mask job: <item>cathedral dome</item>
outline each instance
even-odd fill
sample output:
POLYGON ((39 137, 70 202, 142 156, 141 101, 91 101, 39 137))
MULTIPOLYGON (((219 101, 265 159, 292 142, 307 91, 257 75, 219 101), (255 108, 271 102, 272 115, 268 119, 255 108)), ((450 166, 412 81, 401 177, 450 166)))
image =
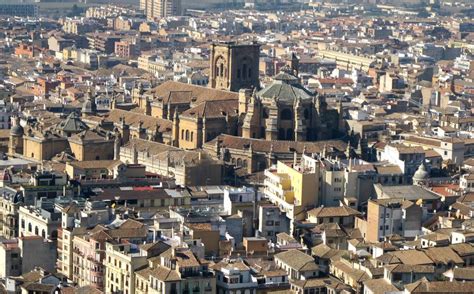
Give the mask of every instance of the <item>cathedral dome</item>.
POLYGON ((24 130, 22 126, 18 124, 16 125, 14 125, 10 130, 10 134, 16 136, 22 136, 24 134, 24 130))
POLYGON ((300 83, 298 78, 291 73, 283 71, 274 77, 273 82, 268 86, 258 92, 257 96, 270 99, 276 98, 280 101, 286 102, 292 104, 297 100, 304 100, 311 101, 314 95, 314 94, 307 89, 300 83))

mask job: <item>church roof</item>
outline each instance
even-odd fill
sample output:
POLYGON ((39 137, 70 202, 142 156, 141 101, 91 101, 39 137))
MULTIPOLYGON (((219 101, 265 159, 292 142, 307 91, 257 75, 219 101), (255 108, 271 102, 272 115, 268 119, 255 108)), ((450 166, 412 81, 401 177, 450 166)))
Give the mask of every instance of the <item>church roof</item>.
POLYGON ((110 111, 108 117, 107 115, 107 120, 115 123, 119 123, 121 118, 124 118, 126 123, 133 127, 137 127, 141 121, 143 124, 143 128, 150 130, 155 130, 158 125, 158 132, 164 133, 171 131, 172 127, 172 121, 158 118, 143 114, 119 109, 114 109, 110 111))
POLYGON ((277 140, 271 141, 262 139, 246 138, 228 135, 226 134, 221 134, 212 140, 205 143, 204 145, 213 146, 218 142, 222 148, 227 148, 231 149, 244 150, 248 149, 251 144, 253 151, 258 152, 263 152, 268 153, 272 151, 276 153, 291 153, 296 152, 301 154, 305 148, 307 153, 320 153, 324 147, 332 147, 340 151, 342 151, 346 149, 347 144, 340 140, 318 141, 309 142, 295 141, 287 141, 277 140))
POLYGON ((205 101, 226 100, 233 99, 237 100, 239 94, 236 92, 224 91, 201 86, 183 83, 172 81, 167 81, 162 84, 152 89, 148 92, 153 94, 155 98, 156 97, 160 97, 163 99, 163 103, 168 103, 168 99, 172 103, 199 103, 205 101), (194 97, 197 100, 193 101, 194 97))
POLYGON ((203 102, 196 106, 185 111, 180 115, 187 116, 204 118, 219 118, 226 117, 226 115, 232 116, 237 116, 238 112, 238 101, 233 99, 232 100, 208 101, 203 102))
POLYGON ((258 92, 257 96, 265 98, 277 98, 281 101, 289 102, 292 103, 297 100, 308 100, 313 98, 314 94, 312 93, 302 85, 299 82, 298 78, 291 74, 285 72, 281 72, 276 76, 274 77, 274 81, 268 86, 258 92))
POLYGON ((64 132, 77 133, 78 133, 87 129, 88 129, 88 127, 78 116, 75 112, 72 112, 67 118, 58 125, 58 129, 64 132))

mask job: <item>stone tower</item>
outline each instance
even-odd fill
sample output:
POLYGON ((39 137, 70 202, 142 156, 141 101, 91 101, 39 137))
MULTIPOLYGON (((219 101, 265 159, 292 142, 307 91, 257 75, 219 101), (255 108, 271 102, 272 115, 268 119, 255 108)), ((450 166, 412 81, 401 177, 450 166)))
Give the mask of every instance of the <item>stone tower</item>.
POLYGON ((286 65, 291 69, 293 76, 294 74, 297 78, 299 75, 299 60, 296 54, 293 52, 287 60, 286 58, 286 65))
POLYGON ((90 87, 86 95, 85 100, 82 106, 82 111, 81 109, 82 116, 94 115, 97 111, 97 106, 96 104, 94 95, 91 88, 90 87))
POLYGON ((19 154, 23 154, 23 140, 24 130, 22 126, 20 124, 20 120, 18 116, 13 117, 14 124, 10 130, 9 141, 9 148, 8 152, 10 155, 19 154))
POLYGON ((244 44, 238 44, 234 42, 228 42, 224 43, 213 43, 211 47, 210 68, 211 72, 210 79, 210 87, 217 89, 233 91, 238 91, 243 88, 251 89, 252 88, 259 88, 259 65, 260 45, 256 43, 244 44))

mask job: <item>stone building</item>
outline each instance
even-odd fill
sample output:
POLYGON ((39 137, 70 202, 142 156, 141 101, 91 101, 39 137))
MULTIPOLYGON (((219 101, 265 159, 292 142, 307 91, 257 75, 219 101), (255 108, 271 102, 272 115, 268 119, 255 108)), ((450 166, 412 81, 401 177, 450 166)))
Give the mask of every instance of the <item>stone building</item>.
POLYGON ((120 148, 120 161, 132 164, 140 164, 145 166, 147 171, 167 177, 171 177, 175 178, 177 184, 187 186, 220 184, 222 179, 223 166, 221 161, 212 158, 204 152, 200 151, 187 151, 171 146, 139 139, 133 139, 120 148))
POLYGON ((318 95, 305 88, 298 77, 299 59, 293 54, 279 74, 275 76, 273 82, 263 89, 259 90, 258 66, 259 44, 245 44, 225 43, 223 44, 213 44, 211 48, 211 88, 168 81, 146 92, 140 83, 132 92, 132 101, 149 117, 154 117, 166 123, 168 128, 159 130, 164 140, 153 140, 184 149, 199 149, 207 142, 222 134, 269 140, 310 141, 333 139, 346 133, 345 123, 342 116, 342 103, 335 109, 330 109, 322 95, 318 95))
POLYGON ((243 88, 259 88, 259 67, 260 45, 256 43, 246 44, 238 44, 234 42, 227 42, 225 43, 215 43, 211 45, 211 63, 210 86, 216 89, 223 89, 231 91, 237 91, 243 88))
POLYGON ((340 104, 338 110, 328 108, 323 96, 316 95, 305 88, 300 82, 296 75, 296 70, 286 66, 275 78, 271 84, 258 92, 246 90, 239 91, 239 107, 238 111, 241 118, 241 135, 246 138, 262 138, 268 140, 285 140, 310 141, 330 139, 345 131, 342 115, 342 108, 340 104))
POLYGON ((233 165, 237 168, 241 168, 250 173, 258 171, 262 171, 279 161, 290 163, 294 161, 295 154, 299 156, 303 154, 321 153, 334 156, 344 156, 344 151, 346 148, 347 144, 339 140, 335 140, 312 142, 284 141, 270 141, 262 139, 245 138, 223 134, 204 144, 203 149, 214 158, 222 160, 226 164, 233 165))
POLYGON ((19 155, 36 161, 49 160, 58 154, 65 151, 71 154, 78 160, 92 160, 113 159, 114 155, 114 146, 115 138, 118 134, 113 133, 100 127, 92 129, 74 112, 58 123, 49 126, 39 123, 29 124, 25 125, 26 133, 20 124, 18 119, 10 132, 9 153, 12 155, 19 155))

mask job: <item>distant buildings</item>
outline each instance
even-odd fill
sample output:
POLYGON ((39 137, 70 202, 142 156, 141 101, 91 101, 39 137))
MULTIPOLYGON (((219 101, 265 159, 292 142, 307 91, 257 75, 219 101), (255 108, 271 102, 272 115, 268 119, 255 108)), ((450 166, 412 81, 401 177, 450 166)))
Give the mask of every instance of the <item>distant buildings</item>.
POLYGON ((151 20, 167 17, 181 15, 182 11, 181 0, 140 0, 140 9, 143 10, 148 19, 151 20))

